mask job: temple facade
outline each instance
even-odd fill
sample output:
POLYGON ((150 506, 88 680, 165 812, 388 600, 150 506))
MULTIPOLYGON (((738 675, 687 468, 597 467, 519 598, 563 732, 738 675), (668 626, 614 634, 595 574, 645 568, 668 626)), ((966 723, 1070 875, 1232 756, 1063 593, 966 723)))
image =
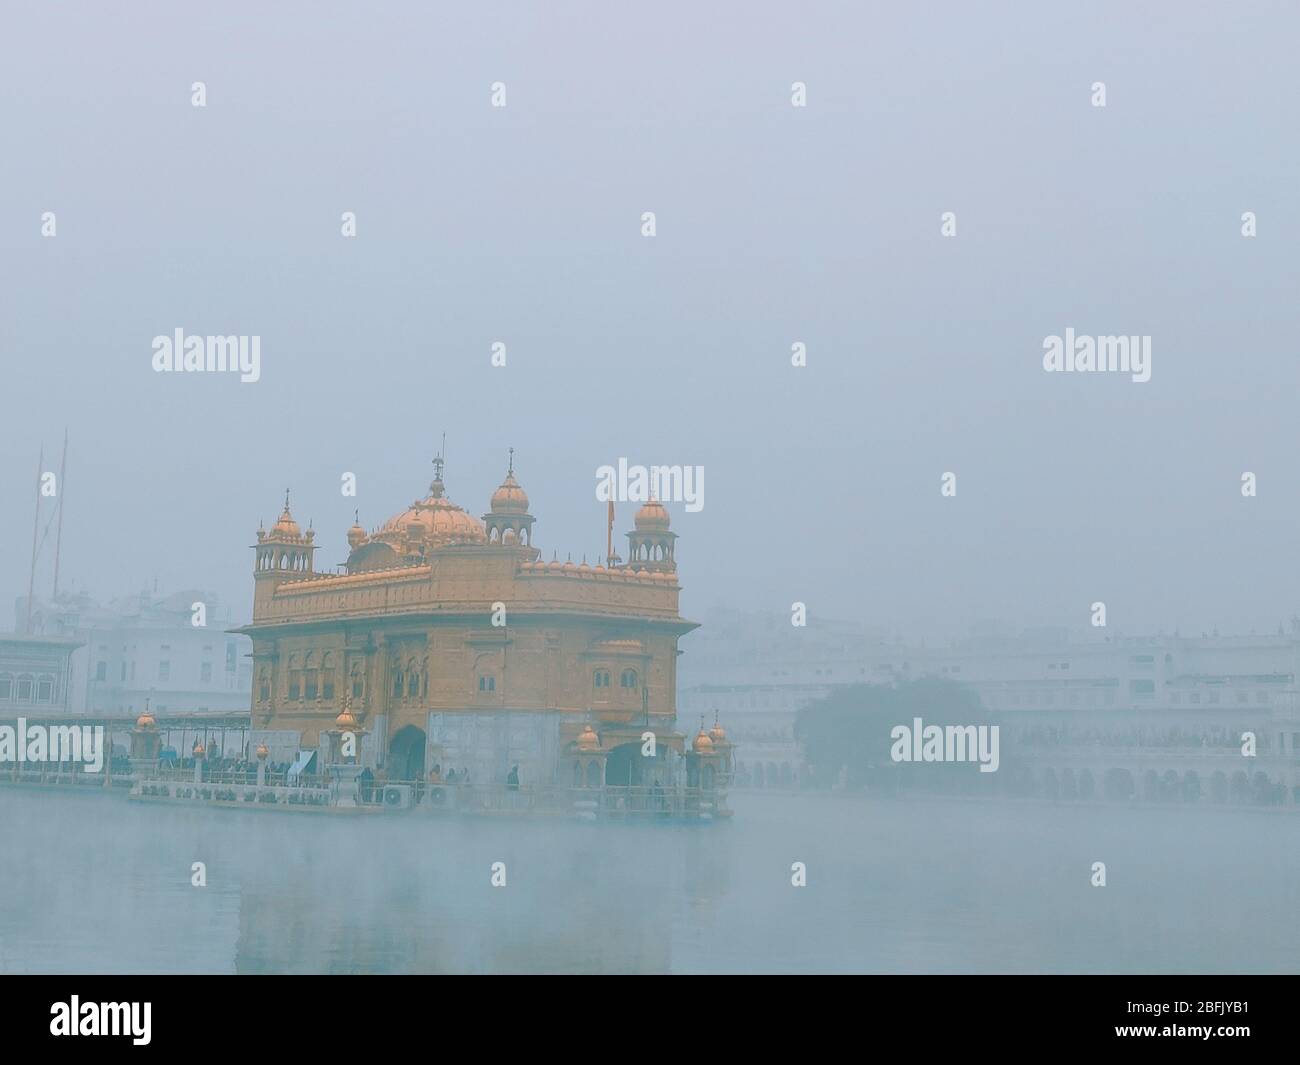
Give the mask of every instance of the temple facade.
POLYGON ((676 728, 677 641, 697 625, 680 616, 675 544, 667 509, 652 499, 637 511, 625 564, 615 557, 602 564, 541 559, 528 498, 511 465, 480 520, 448 499, 440 457, 427 494, 368 533, 358 522, 347 532, 348 562, 333 574, 314 570, 315 531, 299 527, 287 501, 275 525, 258 531, 255 552, 253 622, 239 630, 253 640, 252 741, 266 743, 278 762, 318 748, 324 761, 339 717, 360 725, 360 760, 391 782, 467 773, 474 785, 618 785, 656 787, 711 784, 725 776, 727 741, 720 726, 689 736, 676 728))

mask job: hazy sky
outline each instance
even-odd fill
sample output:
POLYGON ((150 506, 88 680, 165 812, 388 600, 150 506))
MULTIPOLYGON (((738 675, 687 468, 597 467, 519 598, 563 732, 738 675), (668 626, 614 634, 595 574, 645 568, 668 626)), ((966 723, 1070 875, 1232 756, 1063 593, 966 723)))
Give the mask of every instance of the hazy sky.
POLYGON ((354 505, 372 527, 425 493, 441 433, 448 433, 447 494, 480 515, 513 447, 546 557, 602 553, 605 509, 595 498, 595 467, 618 460, 704 466, 705 509, 672 508, 687 615, 715 603, 853 617, 929 634, 985 617, 1084 624, 1096 599, 1119 629, 1270 628, 1300 606, 1300 472, 1296 464, 1300 122, 1299 15, 1293 4, 1092 4, 311 4, 11 5, 0 38, 0 382, 1 603, 26 590, 37 448, 53 470, 64 423, 71 427, 63 574, 104 597, 143 587, 212 586, 248 616, 255 528, 275 519, 287 485, 300 521, 315 520, 322 567, 343 561, 354 505), (1043 338, 1065 331, 1152 336, 1153 379, 1044 373, 1043 338), (262 380, 152 372, 151 339, 173 332, 260 335, 262 380), (1242 471, 1258 474, 1258 498, 1241 497, 1242 471), (358 500, 340 495, 342 472, 358 475, 358 500), (941 212, 957 213, 957 237, 940 237, 941 212), (358 237, 340 236, 341 212, 356 212, 358 237), (1241 212, 1257 213, 1258 237, 1241 237, 1241 212), (940 498, 942 472, 957 473, 957 497, 940 498), (507 343, 507 367, 490 366, 491 342, 507 343), (807 108, 791 107, 792 82, 807 82, 807 108), (191 107, 191 82, 206 82, 207 107, 191 107), (793 342, 807 343, 808 366, 789 365, 793 342), (641 237, 641 212, 656 212, 657 236, 641 237), (494 81, 506 83, 507 107, 489 106, 494 81), (40 236, 44 211, 56 212, 57 237, 40 236), (1093 82, 1106 83, 1107 107, 1090 105, 1093 82))

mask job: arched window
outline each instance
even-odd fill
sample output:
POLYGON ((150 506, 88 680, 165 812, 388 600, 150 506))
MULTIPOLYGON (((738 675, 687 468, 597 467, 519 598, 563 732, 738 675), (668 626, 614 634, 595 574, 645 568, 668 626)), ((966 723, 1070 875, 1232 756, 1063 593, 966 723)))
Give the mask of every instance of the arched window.
POLYGON ((595 670, 593 681, 595 689, 610 687, 610 672, 607 670, 595 670))
POLYGON ((0 700, 9 701, 13 696, 13 675, 6 673, 0 674, 0 700))
POLYGON ((400 663, 394 661, 393 666, 393 695, 399 698, 403 695, 404 681, 400 663))
POLYGON ((290 654, 287 663, 288 687, 288 699, 293 700, 299 699, 301 694, 301 674, 297 654, 290 654))
POLYGON ((49 703, 53 701, 54 689, 54 678, 50 675, 41 675, 38 680, 37 687, 37 701, 41 703, 49 703))
POLYGON ((259 702, 265 702, 269 701, 270 695, 270 687, 269 670, 264 666, 259 673, 259 702))
POLYGON ((322 654, 320 673, 320 678, 322 698, 328 701, 333 701, 335 692, 333 657, 331 652, 327 651, 322 654))
POLYGON ((495 676, 480 675, 478 679, 478 689, 480 693, 495 692, 495 676))
POLYGON ((362 699, 364 692, 364 680, 360 664, 354 663, 351 669, 351 683, 352 695, 354 699, 362 699))
POLYGON ((314 653, 308 652, 305 657, 304 664, 304 698, 310 700, 316 700, 319 690, 319 677, 316 670, 314 653))
POLYGON ((17 700, 20 702, 31 702, 33 693, 33 677, 30 675, 19 675, 17 683, 17 700))
POLYGON ((638 686, 638 677, 636 671, 632 669, 626 669, 622 671, 620 679, 620 684, 623 689, 636 689, 638 686))

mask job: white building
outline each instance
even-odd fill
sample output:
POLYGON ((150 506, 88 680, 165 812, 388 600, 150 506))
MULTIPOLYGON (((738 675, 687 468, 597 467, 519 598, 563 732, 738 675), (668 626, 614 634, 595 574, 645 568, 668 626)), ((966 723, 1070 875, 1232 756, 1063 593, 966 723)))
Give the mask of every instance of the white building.
MULTIPOLYGON (((233 624, 229 611, 214 596, 198 591, 181 591, 160 599, 146 592, 100 605, 84 594, 61 595, 54 602, 33 602, 31 634, 75 640, 82 645, 73 651, 67 694, 68 712, 88 715, 127 716, 142 709, 148 697, 156 714, 228 711, 247 714, 250 704, 251 683, 250 642, 246 637, 225 632, 233 624), (193 624, 197 617, 205 622, 200 626, 193 624), (201 602, 203 612, 194 609, 201 602)), ((15 613, 21 630, 27 623, 26 597, 19 599, 15 613)))
POLYGON ((1008 740, 1030 746, 1220 750, 1239 746, 1243 732, 1253 732, 1271 767, 1269 779, 1295 778, 1300 742, 1296 680, 1300 655, 1300 631, 1258 636, 1126 636, 1113 630, 1038 629, 1015 634, 993 623, 976 627, 968 638, 942 647, 907 642, 854 623, 809 620, 807 627, 795 628, 785 614, 758 615, 718 610, 706 615, 702 629, 685 640, 680 668, 679 713, 711 718, 717 711, 737 747, 737 784, 797 785, 802 757, 793 733, 797 710, 841 685, 894 682, 928 676, 950 679, 973 687, 986 708, 1020 719, 1008 740))

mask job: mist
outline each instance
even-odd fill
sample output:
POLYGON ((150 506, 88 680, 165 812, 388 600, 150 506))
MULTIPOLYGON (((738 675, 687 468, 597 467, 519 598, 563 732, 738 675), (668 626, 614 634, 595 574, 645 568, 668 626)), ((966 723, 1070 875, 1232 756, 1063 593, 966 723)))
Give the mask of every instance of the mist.
MULTIPOLYGON (((151 661, 115 710, 118 785, 0 764, 0 971, 124 973, 1141 973, 1294 971, 1300 854, 1300 571, 1293 565, 1300 513, 1294 430, 1300 97, 1294 56, 1300 13, 1293 5, 761 5, 228 3, 199 9, 151 0, 117 10, 87 3, 15 6, 0 38, 0 395, 0 603, 21 638, 28 587, 42 603, 60 593, 117 605, 191 590, 213 606, 213 632, 254 624, 255 549, 283 509, 312 534, 318 574, 355 564, 350 526, 372 534, 438 485, 477 522, 509 470, 525 488, 541 560, 599 565, 637 529, 643 498, 616 498, 612 536, 601 486, 626 465, 696 470, 689 498, 666 498, 684 631, 662 678, 685 762, 717 726, 726 802, 708 824, 444 816, 421 805, 434 758, 422 735, 413 809, 366 819, 139 801, 141 712, 218 711, 228 771, 250 790, 276 698, 259 694, 243 636, 220 702, 165 694, 151 661), (987 785, 954 784, 949 765, 898 764, 888 737, 923 720, 980 732, 987 785), (1134 372, 1048 372, 1076 337, 1133 339, 1134 372), (183 336, 233 343, 234 370, 184 370, 183 336)), ((205 781, 199 732, 180 726, 168 786, 205 781)), ((649 665, 627 682, 621 725, 650 724, 649 665)), ((271 753, 283 797, 311 736, 271 753)), ((341 671, 337 701, 314 709, 323 736, 355 689, 341 671)), ((69 667, 87 690, 95 652, 85 636, 69 667)))
POLYGON ((1300 517, 1288 428, 1297 372, 1287 342, 1300 325, 1293 299, 1297 98, 1288 58, 1297 12, 1273 3, 1144 13, 1116 3, 1068 11, 1000 4, 984 11, 826 4, 754 15, 746 5, 663 5, 654 19, 592 5, 463 5, 372 11, 339 4, 231 5, 201 14, 142 3, 123 13, 78 4, 11 12, 0 75, 0 117, 9 136, 0 242, 7 417, 0 429, 0 517, 16 561, 0 575, 0 600, 24 592, 37 452, 71 426, 64 573, 101 597, 185 584, 210 587, 229 603, 247 602, 251 536, 291 485, 330 562, 342 561, 355 508, 368 528, 420 494, 446 431, 449 495, 477 514, 515 446, 548 557, 602 553, 604 511, 592 496, 597 467, 618 461, 704 465, 711 493, 699 514, 670 504, 681 540, 687 615, 719 602, 761 609, 809 601, 823 616, 861 618, 934 639, 983 618, 1070 624, 1099 598, 1132 630, 1273 630, 1300 598, 1288 555, 1300 517), (1152 380, 1043 374, 1042 339, 1065 330, 1152 336, 1152 380), (175 330, 262 337, 261 381, 153 373, 151 340, 175 330), (1242 471, 1259 475, 1258 498, 1240 497, 1242 471), (57 212, 58 238, 41 239, 42 211, 57 212), (489 108, 489 86, 508 85, 508 107, 489 108), (1240 236, 1242 211, 1259 216, 1258 238, 1240 236), (657 213, 656 239, 639 236, 642 211, 657 213), (808 107, 789 106, 793 81, 807 83, 808 107), (343 211, 356 213, 357 238, 339 238, 343 211), (1088 106, 1091 84, 1108 86, 1108 107, 1088 106), (940 498, 943 472, 958 474, 958 496, 940 498), (343 472, 358 475, 357 498, 340 497, 343 472), (955 240, 940 236, 943 211, 958 216, 955 240), (193 81, 207 85, 207 107, 190 106, 193 81), (808 366, 791 369, 793 343, 807 345, 808 366), (490 365, 494 341, 507 344, 507 367, 490 365))

